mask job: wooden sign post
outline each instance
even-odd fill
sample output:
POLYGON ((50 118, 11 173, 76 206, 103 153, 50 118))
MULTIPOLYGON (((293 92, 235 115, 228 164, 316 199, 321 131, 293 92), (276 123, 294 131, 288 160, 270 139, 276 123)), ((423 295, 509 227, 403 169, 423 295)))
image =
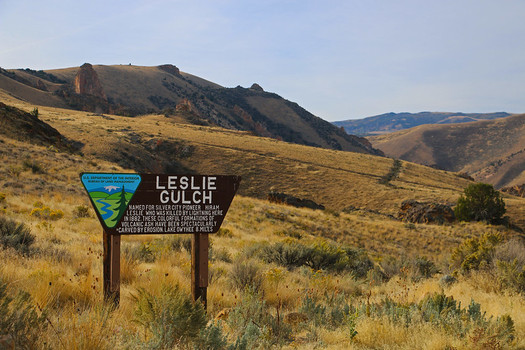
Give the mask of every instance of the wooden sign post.
POLYGON ((120 245, 121 239, 120 235, 110 235, 103 231, 103 292, 105 301, 113 302, 118 306, 120 299, 120 245))
POLYGON ((191 285, 192 295, 194 300, 199 300, 203 303, 205 308, 207 307, 207 298, 208 276, 208 259, 209 235, 196 233, 192 237, 191 266, 191 285))
POLYGON ((206 308, 207 302, 209 233, 218 232, 240 183, 240 176, 206 175, 133 174, 81 173, 81 180, 89 196, 96 213, 103 227, 103 243, 104 247, 103 264, 103 281, 104 299, 119 304, 120 294, 120 235, 135 234, 193 234, 192 240, 191 279, 193 300, 201 300, 206 308))

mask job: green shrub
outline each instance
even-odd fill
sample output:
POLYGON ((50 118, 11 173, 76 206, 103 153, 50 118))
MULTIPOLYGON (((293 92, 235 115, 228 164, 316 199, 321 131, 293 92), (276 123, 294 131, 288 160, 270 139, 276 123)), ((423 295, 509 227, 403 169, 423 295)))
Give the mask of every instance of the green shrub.
POLYGON ((388 298, 379 303, 370 304, 368 303, 361 303, 356 311, 362 317, 366 315, 373 318, 380 317, 387 317, 391 322, 408 327, 424 322, 430 323, 442 329, 446 332, 461 338, 465 338, 481 330, 483 337, 499 342, 510 343, 514 338, 514 322, 507 314, 495 319, 491 317, 487 318, 485 313, 481 311, 481 305, 472 300, 467 308, 462 308, 461 303, 442 293, 427 295, 420 303, 398 303, 388 298))
POLYGON ((499 279, 502 285, 505 287, 513 289, 525 295, 525 267, 518 262, 518 260, 514 260, 510 262, 498 260, 496 263, 497 270, 499 279))
POLYGON ((228 349, 267 349, 275 347, 279 348, 292 340, 292 330, 290 326, 277 317, 268 312, 268 307, 261 295, 249 292, 243 294, 242 298, 239 304, 232 308, 226 321, 237 338, 236 342, 228 349))
POLYGON ((230 272, 229 276, 232 286, 242 291, 250 290, 251 291, 257 293, 262 290, 263 282, 263 275, 259 267, 252 261, 248 260, 238 261, 234 263, 230 272))
POLYGON ((133 296, 135 302, 134 321, 143 327, 145 338, 142 342, 143 347, 149 349, 171 349, 180 344, 186 344, 196 340, 206 324, 205 310, 202 303, 192 301, 190 296, 185 294, 178 286, 163 286, 160 295, 154 295, 144 289, 140 289, 137 295, 133 296))
POLYGON ((12 341, 12 348, 29 349, 36 348, 40 345, 39 340, 39 336, 47 326, 45 312, 39 314, 33 304, 29 294, 21 291, 14 296, 7 292, 7 284, 0 280, 0 338, 7 337, 12 341))
POLYGON ((227 349, 227 338, 224 334, 219 322, 211 322, 207 327, 202 330, 199 335, 199 339, 196 345, 196 350, 218 350, 227 349))
POLYGON ((326 293, 323 300, 320 298, 308 294, 304 297, 299 311, 307 315, 309 320, 317 326, 330 327, 334 329, 346 324, 350 321, 355 322, 353 315, 356 313, 354 311, 347 302, 343 294, 331 293, 326 293))
POLYGON ((291 243, 287 242, 279 242, 272 245, 267 245, 262 247, 259 251, 258 256, 264 261, 268 263, 276 263, 289 269, 307 265, 306 264, 306 257, 309 253, 309 248, 302 244, 294 242, 291 243))
POLYGON ((31 234, 30 229, 25 224, 16 222, 6 218, 0 215, 0 245, 6 248, 10 247, 22 253, 28 253, 31 245, 35 241, 35 236, 31 234))
POLYGON ((300 243, 292 241, 293 242, 279 242, 273 245, 263 246, 260 250, 258 256, 264 261, 268 263, 276 263, 290 269, 303 266, 307 266, 315 270, 327 270, 340 272, 345 271, 349 271, 359 278, 365 277, 368 271, 373 268, 373 264, 364 251, 348 247, 340 247, 324 241, 320 241, 310 245, 300 243))
POLYGON ((477 270, 483 268, 488 268, 492 262, 494 253, 496 246, 502 242, 502 238, 500 234, 487 233, 478 238, 473 238, 465 240, 462 244, 453 251, 451 258, 451 267, 457 271, 465 273, 473 270, 477 270))
POLYGON ((494 224, 502 223, 502 218, 506 211, 505 204, 498 191, 497 192, 491 184, 477 183, 475 184, 471 184, 465 188, 463 196, 461 195, 454 210, 456 218, 461 221, 483 221, 494 224))

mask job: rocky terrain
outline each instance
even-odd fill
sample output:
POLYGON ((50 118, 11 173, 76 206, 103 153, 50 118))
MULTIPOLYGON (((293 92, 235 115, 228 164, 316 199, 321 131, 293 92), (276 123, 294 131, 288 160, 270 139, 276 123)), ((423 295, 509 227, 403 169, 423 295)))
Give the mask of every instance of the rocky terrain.
POLYGON ((311 146, 381 155, 381 151, 374 149, 366 139, 350 135, 328 122, 313 115, 295 103, 287 100, 274 93, 267 92, 257 83, 248 88, 241 87, 227 88, 187 73, 181 72, 176 66, 167 64, 154 67, 93 65, 86 63, 80 67, 43 71, 20 69, 0 70, 0 89, 13 96, 35 104, 56 107, 65 107, 77 110, 99 113, 111 113, 133 117, 153 113, 161 113, 170 118, 182 111, 186 112, 182 116, 187 123, 199 125, 212 125, 235 130, 248 131, 255 135, 311 146))

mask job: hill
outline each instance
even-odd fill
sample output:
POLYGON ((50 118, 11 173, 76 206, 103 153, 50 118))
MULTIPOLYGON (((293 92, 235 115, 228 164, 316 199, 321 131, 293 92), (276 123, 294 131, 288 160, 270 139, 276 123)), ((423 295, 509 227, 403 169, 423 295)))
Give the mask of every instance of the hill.
MULTIPOLYGON (((402 200, 409 199, 453 203, 469 181, 453 173, 441 171, 412 163, 403 162, 401 167, 391 181, 381 184, 395 166, 392 159, 364 154, 331 150, 288 143, 269 138, 256 137, 249 133, 215 127, 184 124, 163 115, 148 115, 132 118, 44 107, 39 107, 41 119, 59 130, 66 137, 84 145, 81 150, 84 156, 108 161, 138 172, 169 173, 208 173, 241 175, 243 179, 239 193, 246 196, 265 199, 270 191, 283 192, 300 198, 311 199, 331 210, 341 210, 348 208, 377 211, 385 215, 396 215, 402 200)), ((19 108, 31 110, 32 106, 12 98, 8 102, 19 108)), ((516 222, 522 222, 521 216, 515 215, 516 222)), ((83 171, 97 171, 95 167, 83 171)))
POLYGON ((491 183, 498 187, 518 185, 525 183, 525 115, 514 115, 506 118, 461 124, 447 125, 426 125, 386 135, 369 137, 374 146, 382 150, 389 156, 431 166, 449 171, 464 172, 472 176, 475 180, 491 183))
POLYGON ((349 135, 333 125, 313 115, 296 104, 273 93, 265 92, 259 85, 254 84, 249 88, 226 88, 190 74, 182 72, 174 65, 163 65, 154 67, 93 65, 86 63, 80 67, 43 71, 38 71, 27 69, 0 69, 0 89, 13 96, 34 104, 102 113, 111 113, 129 116, 136 116, 151 113, 162 113, 169 116, 179 114, 187 121, 194 124, 219 126, 227 129, 249 131, 255 135, 274 138, 290 142, 319 147, 381 155, 380 151, 373 149, 366 139, 349 135))
POLYGON ((332 122, 339 127, 343 127, 347 133, 364 136, 369 135, 375 135, 393 132, 411 128, 417 126, 427 124, 440 124, 463 123, 482 120, 490 120, 509 116, 510 114, 504 112, 492 113, 459 113, 437 112, 422 112, 418 113, 388 113, 361 119, 332 122))

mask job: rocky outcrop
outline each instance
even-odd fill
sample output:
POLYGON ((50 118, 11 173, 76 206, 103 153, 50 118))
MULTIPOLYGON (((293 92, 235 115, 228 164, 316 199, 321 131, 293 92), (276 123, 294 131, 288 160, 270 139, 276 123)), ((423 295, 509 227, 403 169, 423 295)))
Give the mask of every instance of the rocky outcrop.
POLYGON ((322 205, 318 204, 311 200, 307 199, 302 199, 283 193, 273 192, 268 193, 268 201, 273 202, 271 203, 285 204, 300 208, 306 208, 323 210, 326 208, 322 205))
POLYGON ((180 71, 177 67, 171 64, 165 64, 163 65, 159 65, 158 68, 166 72, 175 76, 181 76, 180 71))
POLYGON ((415 200, 406 200, 402 202, 398 215, 401 220, 413 223, 429 223, 438 224, 451 223, 455 221, 455 216, 453 211, 450 206, 442 204, 426 202, 419 202, 415 200))
POLYGON ((193 112, 194 110, 192 105, 190 101, 189 100, 184 98, 176 105, 176 111, 179 112, 193 112))
POLYGON ((75 93, 82 95, 90 95, 98 97, 107 100, 107 98, 105 94, 97 74, 92 65, 88 63, 84 63, 80 68, 76 76, 74 81, 75 93))
POLYGON ((263 88, 259 85, 259 84, 255 83, 249 88, 252 90, 258 91, 260 92, 264 92, 263 88))
POLYGON ((517 185, 509 187, 502 188, 501 191, 502 192, 506 193, 511 195, 520 197, 525 198, 525 184, 520 184, 522 185, 517 185))

